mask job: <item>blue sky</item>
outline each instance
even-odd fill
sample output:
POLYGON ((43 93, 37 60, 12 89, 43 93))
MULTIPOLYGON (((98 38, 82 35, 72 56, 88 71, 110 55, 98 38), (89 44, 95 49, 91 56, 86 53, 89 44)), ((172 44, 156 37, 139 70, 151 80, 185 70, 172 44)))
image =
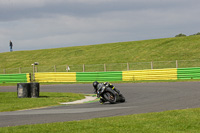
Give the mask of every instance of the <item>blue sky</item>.
POLYGON ((200 0, 0 0, 0 52, 9 52, 9 40, 12 40, 14 47, 13 46, 14 51, 43 49, 65 47, 88 45, 97 44, 117 42, 131 41, 152 39, 173 37, 180 33, 191 35, 200 32, 200 0))

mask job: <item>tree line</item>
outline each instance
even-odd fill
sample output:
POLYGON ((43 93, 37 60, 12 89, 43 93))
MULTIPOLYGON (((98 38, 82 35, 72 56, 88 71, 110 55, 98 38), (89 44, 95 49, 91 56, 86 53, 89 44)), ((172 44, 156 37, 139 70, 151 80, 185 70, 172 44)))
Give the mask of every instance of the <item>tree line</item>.
MULTIPOLYGON (((179 34, 174 37, 181 37, 188 36, 186 35, 182 33, 179 34)), ((189 36, 200 35, 200 32, 197 33, 192 35, 189 35, 189 36)))

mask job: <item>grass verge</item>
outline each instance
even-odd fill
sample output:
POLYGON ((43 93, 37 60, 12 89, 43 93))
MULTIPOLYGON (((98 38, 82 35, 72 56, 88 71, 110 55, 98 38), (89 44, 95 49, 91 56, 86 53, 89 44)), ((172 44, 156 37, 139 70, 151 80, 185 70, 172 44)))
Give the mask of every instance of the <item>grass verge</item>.
POLYGON ((166 132, 164 133, 179 132, 177 133, 184 132, 190 132, 194 133, 196 132, 200 132, 200 107, 195 109, 176 110, 154 113, 140 114, 123 116, 113 117, 102 118, 98 118, 87 120, 76 121, 66 122, 61 122, 44 124, 28 125, 12 127, 4 127, 0 128, 0 132, 16 132, 25 133, 30 132, 28 133, 43 132, 52 132, 67 133, 67 132, 74 133, 78 133, 76 132, 83 133, 90 133, 94 132, 99 133, 104 133, 117 132, 115 133, 123 132, 130 133, 134 132, 147 133, 151 133, 155 132, 157 133, 161 133, 166 132))
POLYGON ((68 93, 64 93, 46 92, 41 92, 39 98, 18 98, 16 92, 0 92, 0 112, 9 111, 13 111, 27 109, 36 108, 41 107, 58 105, 62 102, 69 102, 82 99, 84 98, 84 95, 82 94, 68 93))

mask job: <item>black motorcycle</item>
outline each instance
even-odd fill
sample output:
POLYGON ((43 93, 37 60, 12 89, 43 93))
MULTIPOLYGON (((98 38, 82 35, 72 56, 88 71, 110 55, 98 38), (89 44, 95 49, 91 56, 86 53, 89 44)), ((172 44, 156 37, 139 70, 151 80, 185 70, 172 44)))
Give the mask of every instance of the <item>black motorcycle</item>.
POLYGON ((120 94, 115 91, 111 88, 107 86, 106 86, 103 84, 98 84, 97 95, 98 98, 102 98, 99 100, 104 100, 101 102, 107 102, 107 101, 111 103, 112 104, 119 102, 125 102, 125 98, 120 92, 120 94))

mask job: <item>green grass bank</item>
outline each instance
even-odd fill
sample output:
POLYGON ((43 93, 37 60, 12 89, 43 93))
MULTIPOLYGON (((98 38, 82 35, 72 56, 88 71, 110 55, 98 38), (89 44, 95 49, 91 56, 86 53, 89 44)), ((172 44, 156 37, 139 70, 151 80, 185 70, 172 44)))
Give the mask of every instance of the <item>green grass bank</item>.
POLYGON ((155 61, 160 61, 183 60, 188 60, 195 59, 200 57, 200 48, 199 50, 200 42, 200 36, 196 35, 197 36, 180 37, 168 38, 147 40, 139 41, 123 42, 103 44, 82 46, 47 49, 27 51, 19 51, 0 53, 0 69, 9 68, 27 67, 31 67, 31 64, 36 61, 40 63, 40 66, 47 66, 73 64, 93 64, 116 63, 138 62, 155 61))

